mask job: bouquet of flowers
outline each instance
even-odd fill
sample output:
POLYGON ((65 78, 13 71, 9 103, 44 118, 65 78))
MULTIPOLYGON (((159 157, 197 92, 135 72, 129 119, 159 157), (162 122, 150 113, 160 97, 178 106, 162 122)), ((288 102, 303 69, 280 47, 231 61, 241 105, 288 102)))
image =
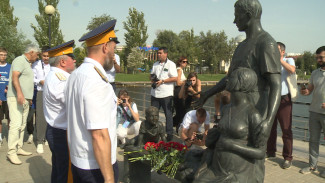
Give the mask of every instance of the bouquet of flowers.
POLYGON ((149 142, 145 143, 144 150, 129 152, 125 152, 125 154, 130 154, 130 153, 147 151, 148 152, 143 154, 145 155, 139 157, 131 158, 128 160, 131 162, 142 160, 150 160, 151 162, 151 167, 152 167, 151 171, 155 171, 159 173, 162 172, 166 173, 167 176, 173 179, 177 171, 179 165, 184 162, 185 156, 184 157, 186 150, 187 152, 187 146, 181 144, 177 142, 169 142, 165 143, 164 141, 160 141, 159 143, 149 142))

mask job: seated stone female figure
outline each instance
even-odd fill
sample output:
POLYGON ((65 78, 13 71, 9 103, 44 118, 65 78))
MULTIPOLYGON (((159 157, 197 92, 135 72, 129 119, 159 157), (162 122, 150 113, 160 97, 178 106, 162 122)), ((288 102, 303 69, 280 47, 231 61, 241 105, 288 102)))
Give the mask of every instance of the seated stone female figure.
MULTIPOLYGON (((264 159, 265 151, 261 146, 263 145, 255 143, 262 140, 257 141, 258 137, 254 137, 253 132, 258 125, 262 120, 260 115, 250 99, 250 93, 255 88, 257 81, 257 76, 253 70, 246 68, 239 68, 232 72, 227 83, 226 90, 231 92, 231 104, 224 107, 223 110, 223 115, 216 130, 217 130, 220 135, 214 147, 211 163, 205 167, 201 167, 196 173, 194 182, 248 182, 246 183, 256 182, 254 167, 255 159, 264 159)), ((263 140, 266 142, 267 139, 263 140)))

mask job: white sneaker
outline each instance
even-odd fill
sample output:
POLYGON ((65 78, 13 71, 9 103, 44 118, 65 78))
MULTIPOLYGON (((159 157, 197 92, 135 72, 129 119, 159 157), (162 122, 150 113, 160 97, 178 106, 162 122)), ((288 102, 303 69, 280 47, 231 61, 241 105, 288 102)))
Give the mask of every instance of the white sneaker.
POLYGON ((46 139, 44 143, 47 147, 48 145, 48 141, 46 139))
POLYGON ((28 144, 32 144, 33 142, 33 134, 30 134, 27 141, 28 144))
POLYGON ((38 144, 37 146, 37 150, 36 150, 38 154, 40 154, 44 153, 43 144, 38 144))

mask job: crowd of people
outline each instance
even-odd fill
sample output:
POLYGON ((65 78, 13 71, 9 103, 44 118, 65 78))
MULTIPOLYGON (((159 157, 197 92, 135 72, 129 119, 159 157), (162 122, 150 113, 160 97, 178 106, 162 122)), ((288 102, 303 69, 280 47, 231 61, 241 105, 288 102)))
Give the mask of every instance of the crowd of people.
MULTIPOLYGON (((189 60, 182 56, 176 63, 168 59, 168 49, 162 46, 158 51, 158 61, 154 63, 150 74, 151 88, 151 106, 146 112, 146 124, 142 124, 137 106, 127 90, 121 88, 116 97, 115 74, 120 72, 120 59, 114 52, 116 46, 119 42, 114 31, 116 20, 107 21, 78 40, 87 46, 87 55, 82 64, 76 70, 73 52, 74 40, 62 44, 51 48, 45 47, 40 50, 36 45, 29 45, 23 54, 14 59, 11 65, 6 60, 7 52, 6 48, 0 48, 0 146, 2 142, 2 119, 7 118, 9 127, 7 159, 13 164, 20 165, 19 155, 28 156, 33 154, 22 149, 26 124, 29 137, 27 143, 37 143, 36 153, 44 153, 43 145, 47 141, 52 153, 52 169, 51 182, 66 182, 73 179, 74 182, 118 182, 117 146, 125 147, 128 135, 141 136, 141 141, 147 129, 155 129, 159 134, 163 126, 157 125, 161 106, 166 118, 164 131, 160 135, 161 140, 172 141, 176 132, 187 147, 203 146, 216 128, 223 129, 223 133, 213 142, 218 150, 214 152, 214 161, 226 161, 235 163, 242 162, 241 167, 252 174, 260 175, 253 179, 259 182, 264 179, 264 157, 271 158, 276 156, 277 121, 282 128, 283 149, 282 153, 284 160, 281 167, 285 169, 291 167, 293 142, 292 135, 292 102, 287 80, 288 75, 295 73, 295 61, 285 57, 285 45, 280 42, 274 42, 273 38, 258 25, 261 12, 257 11, 247 24, 257 22, 254 26, 242 26, 239 16, 245 13, 242 5, 235 3, 235 22, 240 30, 264 39, 259 40, 249 37, 236 49, 228 75, 208 91, 201 92, 201 82, 196 73, 191 72, 185 77, 185 69, 189 60), (216 114, 215 121, 221 123, 210 130, 210 115, 202 106, 207 99, 215 95, 216 114), (248 52, 252 57, 241 57, 251 48, 250 41, 259 46, 257 51, 248 52), (256 163, 252 164, 242 161, 244 157, 257 159, 256 163), (228 154, 223 160, 217 157, 223 154, 228 154), (262 42, 269 40, 272 44, 262 42), (173 118, 173 107, 176 111, 173 118), (229 154, 236 151, 237 155, 229 154), (41 53, 41 60, 37 59, 41 53), (32 135, 36 133, 36 138, 32 135)), ((316 50, 316 60, 320 67, 312 73, 308 86, 300 88, 301 95, 313 95, 310 107, 309 130, 310 134, 309 149, 309 166, 299 171, 304 174, 318 171, 317 166, 321 129, 325 130, 325 76, 325 45, 316 50)), ((219 170, 228 169, 221 164, 215 165, 219 170)), ((225 171, 220 171, 220 179, 225 171)), ((320 176, 325 177, 324 171, 320 176)))

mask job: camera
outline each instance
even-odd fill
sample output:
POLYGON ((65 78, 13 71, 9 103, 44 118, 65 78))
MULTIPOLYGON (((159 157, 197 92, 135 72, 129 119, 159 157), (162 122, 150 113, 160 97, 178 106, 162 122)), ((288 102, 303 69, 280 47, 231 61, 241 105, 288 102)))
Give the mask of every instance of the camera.
POLYGON ((153 82, 151 86, 154 90, 157 86, 156 82, 159 81, 159 80, 156 74, 152 74, 151 73, 150 78, 153 82))
POLYGON ((190 80, 186 80, 185 85, 185 87, 188 87, 192 85, 192 81, 190 80))
POLYGON ((123 103, 126 103, 126 99, 122 99, 123 103))
POLYGON ((201 133, 197 133, 195 137, 197 140, 203 140, 203 134, 201 133))
POLYGON ((303 90, 307 88, 307 85, 304 83, 301 84, 301 89, 303 89, 303 90))

